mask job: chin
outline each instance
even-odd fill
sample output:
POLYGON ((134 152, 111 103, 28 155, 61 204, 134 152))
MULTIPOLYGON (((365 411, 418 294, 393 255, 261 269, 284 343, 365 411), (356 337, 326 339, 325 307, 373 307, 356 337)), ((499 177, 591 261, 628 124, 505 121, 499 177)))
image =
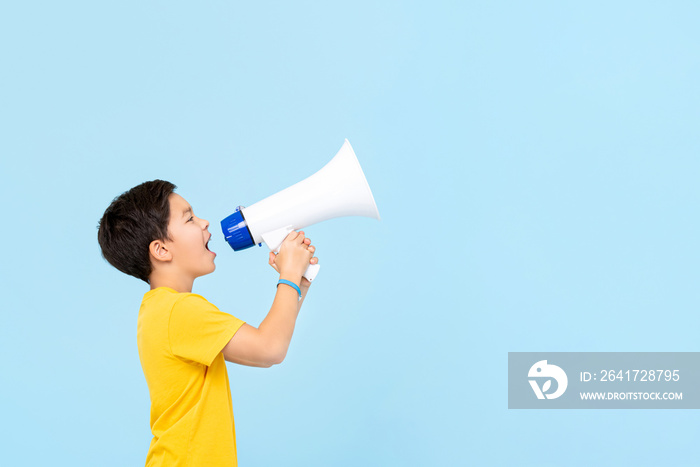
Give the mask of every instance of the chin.
POLYGON ((214 272, 216 268, 216 267, 213 263, 210 267, 200 270, 198 275, 196 276, 199 277, 205 276, 214 272))

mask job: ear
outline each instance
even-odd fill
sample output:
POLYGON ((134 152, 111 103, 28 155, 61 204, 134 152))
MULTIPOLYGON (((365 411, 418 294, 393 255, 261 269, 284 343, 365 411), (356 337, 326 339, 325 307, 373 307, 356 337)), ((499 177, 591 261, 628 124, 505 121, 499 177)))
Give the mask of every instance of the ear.
POLYGON ((168 262, 172 261, 172 254, 170 251, 166 242, 162 240, 155 240, 150 243, 149 248, 150 257, 157 262, 168 262))

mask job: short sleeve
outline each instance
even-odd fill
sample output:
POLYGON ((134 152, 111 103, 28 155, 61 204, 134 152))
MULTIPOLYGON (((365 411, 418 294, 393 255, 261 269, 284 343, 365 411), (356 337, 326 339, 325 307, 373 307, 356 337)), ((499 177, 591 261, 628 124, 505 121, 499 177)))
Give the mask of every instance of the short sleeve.
POLYGON ((221 311, 202 296, 194 294, 188 294, 178 300, 173 306, 169 322, 169 338, 171 351, 175 356, 209 366, 230 340, 238 329, 243 325, 244 321, 221 311))

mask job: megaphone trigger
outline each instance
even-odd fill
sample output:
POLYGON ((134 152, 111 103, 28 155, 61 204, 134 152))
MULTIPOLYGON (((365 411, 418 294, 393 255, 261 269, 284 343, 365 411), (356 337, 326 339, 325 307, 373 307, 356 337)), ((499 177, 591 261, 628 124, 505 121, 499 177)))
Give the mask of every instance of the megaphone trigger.
POLYGON ((290 225, 282 228, 278 229, 262 234, 261 235, 263 241, 273 253, 277 254, 284 240, 294 229, 290 225))

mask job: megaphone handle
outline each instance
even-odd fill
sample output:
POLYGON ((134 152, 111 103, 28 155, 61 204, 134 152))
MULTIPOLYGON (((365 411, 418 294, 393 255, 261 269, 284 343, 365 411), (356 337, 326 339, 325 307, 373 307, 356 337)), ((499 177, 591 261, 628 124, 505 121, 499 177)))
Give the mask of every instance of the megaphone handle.
MULTIPOLYGON (((303 275, 304 279, 305 277, 309 282, 313 282, 320 269, 320 265, 318 264, 310 264, 307 268, 303 275)), ((277 249, 272 251, 276 254, 280 251, 278 247, 277 249)))
MULTIPOLYGON (((288 234, 294 230, 291 226, 288 226, 262 235, 263 240, 273 253, 277 254, 284 239, 288 234)), ((317 264, 310 264, 303 276, 305 278, 311 282, 314 280, 321 266, 317 264)))
MULTIPOLYGON (((304 279, 305 277, 309 282, 313 282, 320 269, 320 265, 318 264, 310 264, 307 268, 303 275, 304 279)), ((276 255, 279 251, 279 247, 277 250, 273 250, 273 251, 276 255)))
POLYGON ((313 281, 318 273, 320 266, 319 264, 310 264, 307 269, 303 276, 305 278, 311 282, 313 282, 313 281))

